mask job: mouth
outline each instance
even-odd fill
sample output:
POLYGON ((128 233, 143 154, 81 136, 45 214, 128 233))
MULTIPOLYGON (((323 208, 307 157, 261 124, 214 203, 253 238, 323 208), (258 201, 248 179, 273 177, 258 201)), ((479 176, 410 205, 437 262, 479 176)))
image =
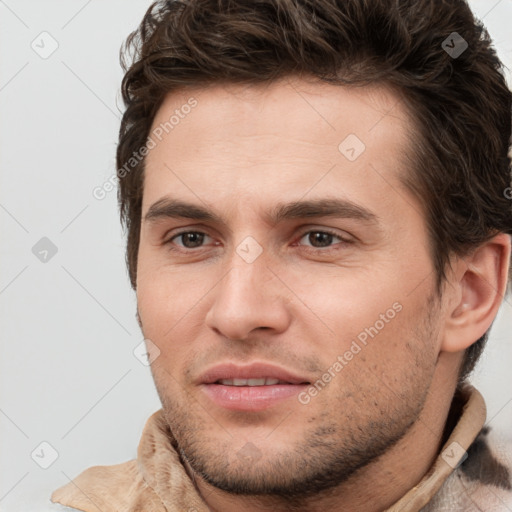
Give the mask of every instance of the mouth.
POLYGON ((245 366, 230 363, 216 366, 206 371, 199 380, 199 384, 209 399, 218 406, 225 409, 243 411, 261 411, 279 403, 296 395, 311 383, 307 377, 299 376, 283 368, 263 363, 255 363, 245 366))
POLYGON ((240 386, 238 387, 247 386, 251 387, 260 386, 288 385, 294 385, 290 382, 268 377, 263 378, 256 378, 242 379, 238 378, 232 379, 220 379, 213 384, 220 384, 226 386, 240 386))

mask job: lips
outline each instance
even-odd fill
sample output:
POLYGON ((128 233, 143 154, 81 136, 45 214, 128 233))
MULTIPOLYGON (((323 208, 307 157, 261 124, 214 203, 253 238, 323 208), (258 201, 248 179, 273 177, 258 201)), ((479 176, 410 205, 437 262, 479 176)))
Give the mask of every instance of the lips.
POLYGON ((310 384, 308 378, 300 376, 280 367, 264 363, 255 363, 244 366, 229 363, 216 366, 208 370, 198 379, 198 383, 208 398, 215 404, 224 409, 249 412, 261 411, 279 403, 296 395, 310 384))

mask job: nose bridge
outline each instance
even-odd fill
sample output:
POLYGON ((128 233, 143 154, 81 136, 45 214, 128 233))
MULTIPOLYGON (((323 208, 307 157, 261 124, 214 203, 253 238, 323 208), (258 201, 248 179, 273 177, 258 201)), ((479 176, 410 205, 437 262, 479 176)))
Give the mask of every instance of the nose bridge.
POLYGON ((249 264, 243 261, 235 261, 240 258, 234 254, 229 272, 220 284, 222 291, 223 298, 228 300, 240 298, 250 303, 260 292, 265 292, 261 290, 265 273, 268 272, 263 262, 253 263, 249 264))
POLYGON ((240 244, 233 253, 230 259, 230 271, 219 284, 219 292, 218 299, 223 302, 224 307, 231 309, 233 313, 242 314, 246 308, 255 308, 258 304, 263 305, 267 305, 273 301, 276 292, 270 282, 272 274, 267 267, 266 256, 260 255, 254 259, 254 254, 250 254, 253 249, 250 246, 246 254, 252 257, 246 260, 244 255, 240 256, 239 252, 245 248, 244 244, 240 244))
POLYGON ((261 293, 273 293, 270 289, 263 290, 263 285, 270 280, 273 274, 267 267, 269 263, 269 252, 263 248, 264 241, 262 236, 258 236, 259 242, 254 236, 248 235, 242 238, 231 250, 227 256, 229 268, 229 272, 219 284, 222 288, 222 293, 226 298, 233 297, 236 301, 236 296, 241 294, 243 299, 247 299, 246 295, 249 294, 249 298, 261 293))
POLYGON ((235 248, 229 260, 229 270, 219 282, 214 293, 214 301, 207 315, 206 321, 208 326, 218 331, 228 338, 242 340, 246 338, 252 330, 263 327, 281 331, 286 328, 289 318, 286 306, 287 301, 280 300, 280 294, 284 292, 284 287, 280 288, 275 281, 275 277, 267 266, 268 260, 262 250, 258 249, 253 241, 246 239, 235 248))

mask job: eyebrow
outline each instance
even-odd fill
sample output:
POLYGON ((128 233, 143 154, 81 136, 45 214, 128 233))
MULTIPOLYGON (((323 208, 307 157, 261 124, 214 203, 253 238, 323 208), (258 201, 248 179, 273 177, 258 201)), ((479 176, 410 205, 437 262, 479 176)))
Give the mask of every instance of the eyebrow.
MULTIPOLYGON (((322 199, 289 202, 277 204, 270 213, 265 214, 265 219, 269 224, 274 225, 285 220, 318 217, 348 218, 378 225, 378 216, 366 208, 345 199, 326 198, 322 199)), ((144 217, 144 222, 153 222, 165 218, 184 218, 202 221, 209 221, 223 225, 227 224, 219 215, 201 206, 176 199, 165 197, 152 204, 144 217)))

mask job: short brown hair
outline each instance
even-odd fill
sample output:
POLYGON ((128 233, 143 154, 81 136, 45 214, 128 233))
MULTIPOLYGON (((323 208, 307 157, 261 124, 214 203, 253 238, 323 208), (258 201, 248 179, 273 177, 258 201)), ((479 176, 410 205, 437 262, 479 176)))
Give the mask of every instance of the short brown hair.
MULTIPOLYGON (((126 257, 132 288, 136 287, 137 253, 139 244, 144 170, 144 158, 138 159, 128 172, 119 173, 135 153, 145 146, 154 117, 166 94, 175 90, 221 82, 254 83, 270 82, 293 74, 312 76, 333 84, 348 85, 385 84, 396 90, 408 108, 416 127, 410 160, 411 168, 403 183, 417 196, 424 208, 439 292, 450 256, 454 254, 462 256, 500 232, 512 233, 512 204, 506 191, 510 191, 511 93, 506 84, 500 63, 485 27, 474 17, 465 0, 243 0, 169 0, 152 3, 138 28, 131 33, 120 52, 125 75, 122 84, 122 94, 126 108, 121 124, 117 154, 120 214, 128 232, 126 257)), ((487 338, 487 333, 467 350, 460 376, 462 381, 473 368, 487 338)))

